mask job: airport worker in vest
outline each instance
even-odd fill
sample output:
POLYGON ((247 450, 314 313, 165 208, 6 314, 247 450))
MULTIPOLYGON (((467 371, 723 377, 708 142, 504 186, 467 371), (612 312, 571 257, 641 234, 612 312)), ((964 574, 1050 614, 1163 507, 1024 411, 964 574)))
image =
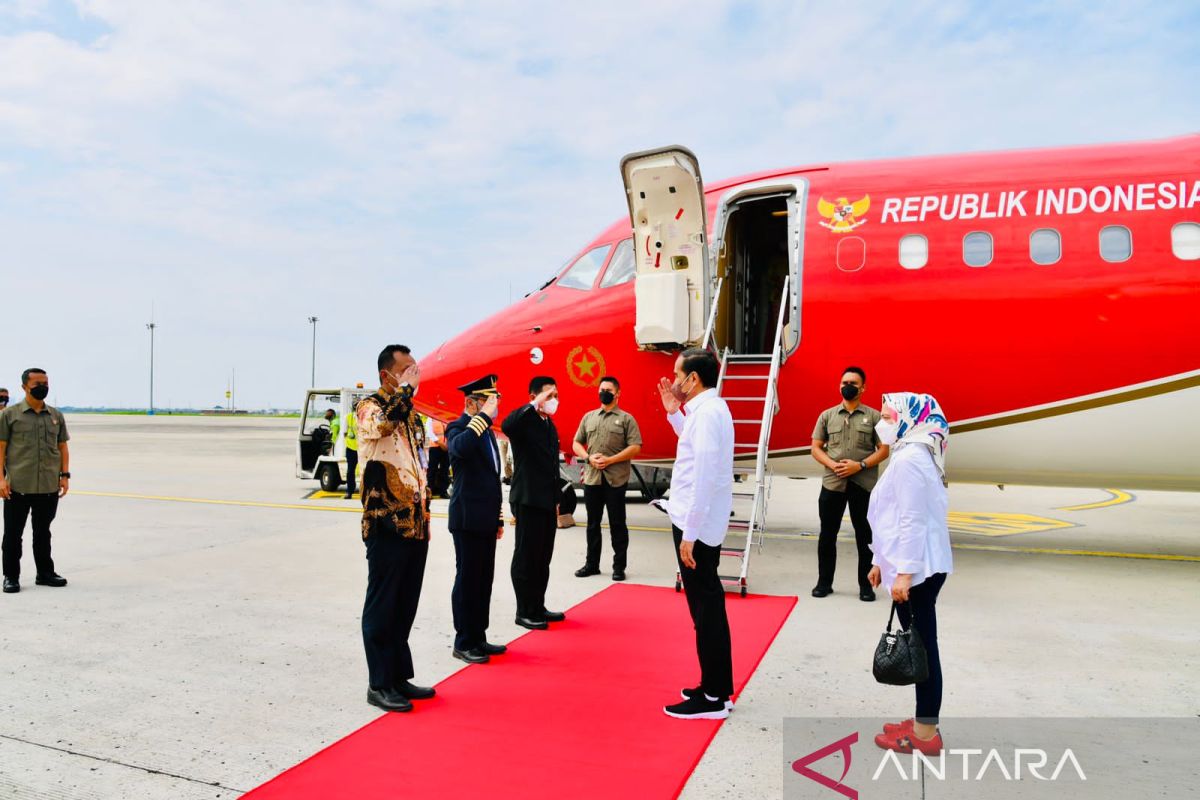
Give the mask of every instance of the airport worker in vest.
POLYGON ((948 506, 945 473, 945 457, 949 434, 948 422, 935 398, 927 394, 897 393, 883 395, 882 419, 877 427, 881 441, 891 447, 891 463, 874 490, 869 513, 873 533, 873 566, 868 576, 871 585, 890 591, 902 628, 915 628, 925 648, 929 673, 927 679, 915 684, 916 704, 914 717, 899 723, 885 724, 882 733, 875 737, 876 746, 908 754, 915 750, 930 756, 941 753, 943 745, 938 726, 943 689, 935 603, 948 575, 954 570, 947 520, 948 506))
POLYGON ((359 460, 357 435, 358 431, 357 419, 355 414, 353 409, 345 415, 344 423, 345 431, 345 450, 347 473, 347 484, 345 499, 351 499, 356 491, 357 477, 357 471, 359 460))
POLYGON ((574 573, 578 578, 598 574, 602 545, 601 521, 607 508, 613 553, 612 581, 625 581, 629 537, 625 510, 626 492, 631 473, 632 461, 641 450, 642 438, 638 424, 634 417, 619 407, 620 385, 617 378, 605 375, 598 384, 600 407, 589 412, 582 418, 573 443, 573 451, 584 463, 584 494, 587 513, 587 552, 585 564, 574 573))
POLYGON ((502 468, 497 439, 491 428, 498 415, 500 398, 496 375, 488 375, 458 388, 465 394, 464 414, 444 428, 454 483, 449 512, 449 528, 454 541, 456 558, 456 575, 451 597, 455 631, 453 656, 468 663, 485 663, 493 656, 506 653, 506 646, 489 643, 486 638, 494 574, 496 547, 504 529, 501 477, 502 468))
POLYGON ((823 598, 831 593, 837 558, 837 538, 848 504, 855 535, 858 554, 857 575, 860 601, 875 601, 875 594, 867 579, 871 563, 871 527, 867 517, 872 490, 879 478, 879 464, 888 457, 888 447, 880 442, 874 426, 880 421, 880 412, 861 402, 866 385, 865 371, 853 365, 843 371, 840 389, 843 402, 824 411, 819 417, 812 435, 812 457, 825 468, 818 504, 821 525, 818 546, 818 579, 812 591, 812 597, 823 598))
POLYGON ((387 345, 377 358, 381 388, 356 405, 358 440, 364 465, 362 480, 362 532, 368 564, 367 588, 362 617, 362 632, 369 676, 368 703, 388 711, 411 711, 411 701, 434 697, 434 689, 413 684, 414 668, 408 640, 418 606, 428 552, 430 532, 429 514, 430 496, 421 462, 425 429, 411 402, 419 387, 420 370, 409 348, 402 345, 387 345))

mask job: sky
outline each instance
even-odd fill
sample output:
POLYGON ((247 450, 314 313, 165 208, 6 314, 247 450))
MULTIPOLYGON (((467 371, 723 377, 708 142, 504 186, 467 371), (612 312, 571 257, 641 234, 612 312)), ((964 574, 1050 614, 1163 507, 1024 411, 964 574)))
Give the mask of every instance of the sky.
POLYGON ((239 408, 298 407, 309 383, 313 316, 317 317, 316 383, 345 386, 375 380, 374 357, 385 343, 407 343, 419 355, 537 287, 625 210, 618 163, 624 153, 676 142, 696 151, 709 181, 769 168, 867 158, 1147 139, 1200 131, 1200 6, 1193 2, 708 2, 371 2, 288 0, 0 0, 0 385, 15 390, 25 366, 49 370, 54 405, 146 407, 149 393, 149 321, 155 321, 155 401, 162 408, 218 405, 235 370, 239 408))

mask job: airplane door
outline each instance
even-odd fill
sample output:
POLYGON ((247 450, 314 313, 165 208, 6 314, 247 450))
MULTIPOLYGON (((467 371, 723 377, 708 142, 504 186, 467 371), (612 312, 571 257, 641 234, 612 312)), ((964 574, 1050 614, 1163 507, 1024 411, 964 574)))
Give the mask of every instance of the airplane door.
POLYGON ((636 302, 635 337, 640 349, 672 349, 699 344, 704 336, 708 258, 706 211, 702 181, 697 159, 688 149, 677 146, 626 155, 620 163, 628 201, 636 262, 635 292, 636 302))

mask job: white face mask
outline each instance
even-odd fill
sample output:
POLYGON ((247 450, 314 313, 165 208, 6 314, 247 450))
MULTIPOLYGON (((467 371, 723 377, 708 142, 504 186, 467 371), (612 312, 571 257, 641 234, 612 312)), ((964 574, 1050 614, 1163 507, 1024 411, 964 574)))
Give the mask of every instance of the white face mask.
POLYGON ((557 411, 559 406, 559 402, 558 398, 550 398, 543 403, 543 412, 552 417, 557 411))
POLYGON ((882 443, 890 447, 896 443, 899 425, 899 421, 890 423, 885 420, 882 420, 874 427, 882 443))

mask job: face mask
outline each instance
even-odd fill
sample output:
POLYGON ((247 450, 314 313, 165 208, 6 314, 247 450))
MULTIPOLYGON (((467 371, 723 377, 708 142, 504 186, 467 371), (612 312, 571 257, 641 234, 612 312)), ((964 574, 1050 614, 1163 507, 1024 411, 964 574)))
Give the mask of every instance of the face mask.
POLYGON ((896 443, 899 426, 899 421, 890 423, 882 419, 875 427, 876 432, 883 444, 890 447, 896 443))
POLYGON ((615 395, 612 391, 603 390, 599 392, 599 399, 602 405, 609 405, 613 403, 615 399, 615 395))
POLYGON ((33 387, 30 391, 30 395, 40 401, 45 399, 49 393, 49 389, 48 385, 40 385, 33 387))
POLYGON ((559 405, 559 401, 557 397, 546 400, 543 406, 543 412, 552 417, 557 412, 559 405))
POLYGON ((859 395, 859 388, 852 384, 846 384, 841 387, 841 394, 845 401, 854 401, 859 395))

